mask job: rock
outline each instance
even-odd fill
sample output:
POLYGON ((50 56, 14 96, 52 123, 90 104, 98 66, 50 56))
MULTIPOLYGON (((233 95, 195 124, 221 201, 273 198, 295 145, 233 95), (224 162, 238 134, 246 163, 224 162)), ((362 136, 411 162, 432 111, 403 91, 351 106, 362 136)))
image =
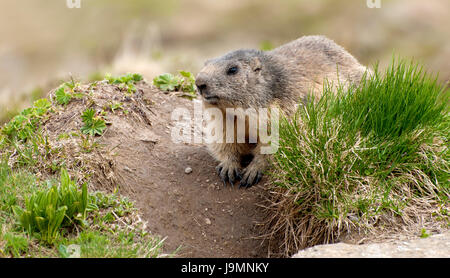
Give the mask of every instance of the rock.
POLYGON ((155 133, 148 129, 144 129, 146 130, 142 130, 138 131, 138 135, 135 137, 139 138, 140 141, 148 143, 152 143, 154 144, 159 142, 160 140, 159 135, 158 137, 155 133))
POLYGON ((319 245, 299 251, 293 258, 336 258, 340 257, 359 258, 434 258, 439 257, 446 258, 450 258, 450 232, 446 232, 446 233, 434 235, 426 238, 422 238, 406 241, 379 243, 356 245, 343 243, 319 245))
POLYGON ((205 218, 205 222, 207 225, 211 225, 211 220, 209 218, 205 218))
POLYGON ((193 171, 191 167, 187 167, 186 169, 185 167, 185 173, 188 174, 192 173, 192 171, 193 171))
POLYGON ((132 173, 132 171, 129 167, 125 166, 123 169, 128 172, 131 173, 132 173))

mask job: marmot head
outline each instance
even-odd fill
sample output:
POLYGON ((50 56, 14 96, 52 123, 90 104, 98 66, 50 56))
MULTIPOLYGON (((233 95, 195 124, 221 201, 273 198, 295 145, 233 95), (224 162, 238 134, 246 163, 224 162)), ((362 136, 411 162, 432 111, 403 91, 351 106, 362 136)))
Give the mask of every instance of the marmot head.
POLYGON ((265 64, 266 59, 265 55, 262 51, 254 50, 238 50, 229 53, 221 57, 206 61, 205 65, 196 78, 196 85, 200 94, 205 102, 209 104, 224 108, 229 107, 240 107, 244 108, 253 107, 262 107, 266 105, 270 99, 270 94, 269 83, 270 75, 265 64))

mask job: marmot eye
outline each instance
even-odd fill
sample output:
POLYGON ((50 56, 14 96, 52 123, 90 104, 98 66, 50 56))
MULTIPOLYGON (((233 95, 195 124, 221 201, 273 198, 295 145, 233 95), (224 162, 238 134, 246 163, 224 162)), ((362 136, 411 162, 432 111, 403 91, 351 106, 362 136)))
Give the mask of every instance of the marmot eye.
POLYGON ((236 74, 238 71, 238 67, 236 66, 232 66, 234 67, 230 67, 227 71, 227 74, 230 75, 236 74))

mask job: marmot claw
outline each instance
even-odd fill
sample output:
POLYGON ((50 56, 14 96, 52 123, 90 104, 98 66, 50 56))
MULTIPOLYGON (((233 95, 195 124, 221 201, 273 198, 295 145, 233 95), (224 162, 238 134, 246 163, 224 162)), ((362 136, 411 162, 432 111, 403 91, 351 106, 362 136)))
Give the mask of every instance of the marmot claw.
POLYGON ((261 171, 257 170, 255 171, 246 171, 243 178, 241 180, 239 186, 239 188, 244 187, 244 188, 248 188, 258 183, 262 178, 263 174, 261 171))
POLYGON ((218 175, 221 179, 224 184, 225 187, 228 181, 232 187, 237 179, 241 179, 242 177, 240 170, 236 167, 228 166, 223 165, 223 162, 216 167, 216 171, 218 175))

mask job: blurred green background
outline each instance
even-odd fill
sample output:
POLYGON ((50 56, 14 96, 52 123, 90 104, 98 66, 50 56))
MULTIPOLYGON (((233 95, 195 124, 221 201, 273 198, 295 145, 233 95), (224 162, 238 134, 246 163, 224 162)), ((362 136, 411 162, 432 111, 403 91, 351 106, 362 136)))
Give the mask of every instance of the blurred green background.
POLYGON ((168 0, 164 1, 150 0, 81 0, 81 8, 68 8, 65 0, 2 0, 0 11, 0 121, 4 121, 12 114, 28 105, 32 99, 42 97, 46 92, 71 76, 85 81, 102 77, 106 71, 115 74, 138 71, 148 79, 163 72, 174 72, 182 69, 196 73, 205 59, 217 56, 238 48, 257 48, 264 49, 275 47, 304 35, 323 34, 334 40, 345 48, 364 64, 371 65, 378 61, 382 67, 390 61, 394 53, 406 58, 413 58, 424 65, 428 71, 439 73, 441 82, 450 80, 450 0, 381 0, 381 8, 368 8, 366 0, 313 0, 309 1, 293 0, 168 0))

